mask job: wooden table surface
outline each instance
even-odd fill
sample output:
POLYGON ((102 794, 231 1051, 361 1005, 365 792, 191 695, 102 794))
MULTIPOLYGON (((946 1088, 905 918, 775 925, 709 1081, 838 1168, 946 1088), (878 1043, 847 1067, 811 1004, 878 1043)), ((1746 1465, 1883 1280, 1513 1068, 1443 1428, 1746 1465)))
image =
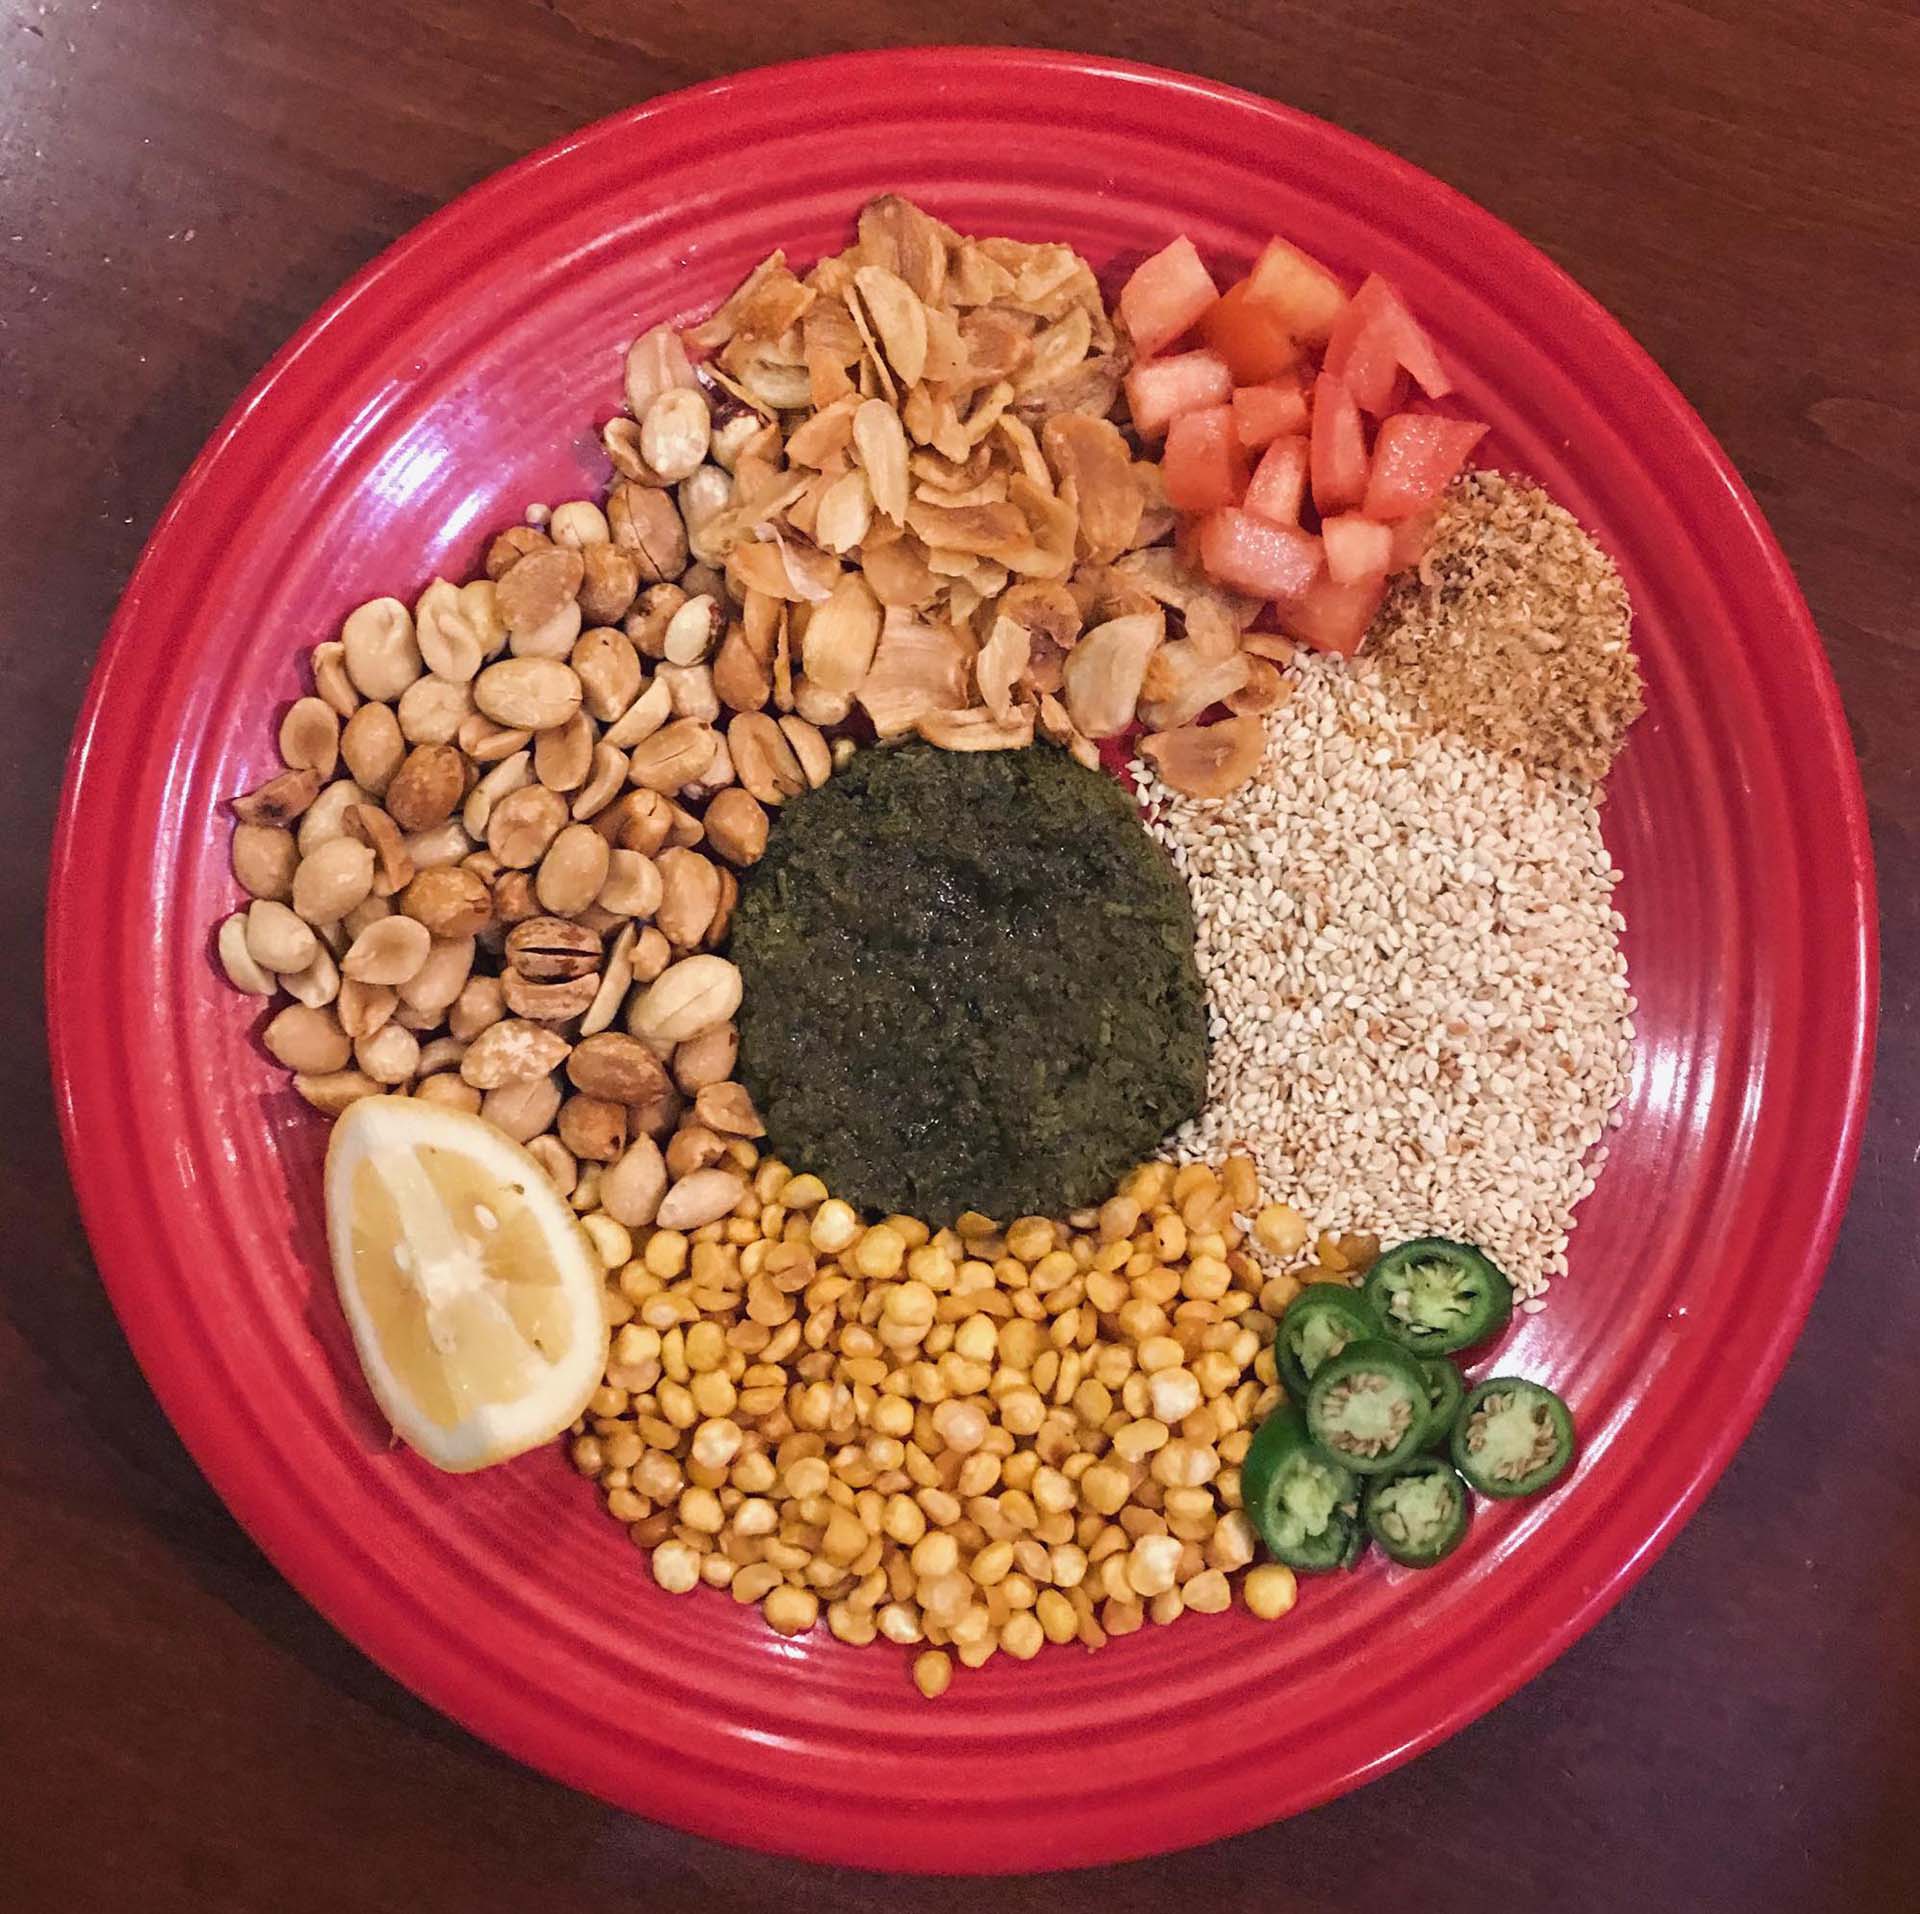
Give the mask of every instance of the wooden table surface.
POLYGON ((1465 1909, 1818 1911, 1917 1905, 1920 1761, 1920 697, 1920 14, 1905 0, 1252 0, 1184 7, 851 0, 839 20, 792 0, 682 6, 591 0, 0 0, 0 874, 14 903, 0 928, 21 1001, 0 1058, 6 1251, 0 1273, 0 1905, 23 1914, 606 1909, 1465 1909), (225 1514, 158 1413, 115 1327, 77 1222, 53 1127, 38 999, 40 899, 63 750, 101 634, 136 553, 193 452, 269 352, 356 267, 449 197, 528 149, 637 99, 732 69, 828 49, 924 39, 1010 40, 1037 38, 1195 69, 1336 120, 1426 166, 1517 226, 1606 302, 1678 381, 1753 485, 1800 574, 1845 695, 1872 805, 1885 919, 1884 1023, 1874 1107, 1850 1218, 1804 1340, 1750 1441, 1666 1559, 1608 1619, 1514 1701, 1412 1767, 1310 1816, 1182 1857, 1046 1881, 914 1883, 750 1856, 614 1813, 524 1771, 428 1712, 310 1613, 225 1514))

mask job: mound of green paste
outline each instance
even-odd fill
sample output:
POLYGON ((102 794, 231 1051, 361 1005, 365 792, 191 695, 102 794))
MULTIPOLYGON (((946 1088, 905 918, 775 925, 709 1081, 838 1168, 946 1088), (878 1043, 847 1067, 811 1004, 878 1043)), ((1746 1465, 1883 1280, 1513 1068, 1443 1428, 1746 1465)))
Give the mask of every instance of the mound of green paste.
POLYGON ((1193 956, 1194 926, 1186 889, 1116 782, 1051 748, 959 754, 915 743, 865 749, 825 785, 785 804, 764 857, 744 875, 729 952, 743 974, 740 1071, 768 1127, 768 1148, 862 1210, 904 1212, 940 1226, 969 1208, 1003 1221, 1024 1213, 1054 1214, 1106 1198, 1115 1181, 1201 1106, 1205 1089, 1205 999, 1193 956))

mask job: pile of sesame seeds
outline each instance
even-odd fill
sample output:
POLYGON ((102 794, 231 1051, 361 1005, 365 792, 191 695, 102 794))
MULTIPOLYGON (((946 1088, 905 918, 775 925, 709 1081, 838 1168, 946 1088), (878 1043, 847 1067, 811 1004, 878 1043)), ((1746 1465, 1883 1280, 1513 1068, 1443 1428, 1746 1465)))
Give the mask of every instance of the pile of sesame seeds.
POLYGON ((1317 1230, 1375 1232, 1386 1242, 1437 1232, 1481 1244, 1504 1266, 1531 1307, 1566 1264, 1567 1232, 1605 1157, 1600 1143, 1627 1085, 1634 1013, 1611 895, 1619 876, 1602 841, 1593 789, 1574 777, 1545 778, 1486 745, 1431 728, 1394 693, 1379 662, 1303 657, 1293 698, 1271 717, 1260 774, 1224 801, 1190 801, 1143 773, 1148 822, 1188 881, 1198 924, 1197 960, 1209 993, 1212 1042, 1208 1107, 1172 1139, 1173 1154, 1190 1160, 1248 1147, 1267 1186, 1286 1190, 1317 1230))

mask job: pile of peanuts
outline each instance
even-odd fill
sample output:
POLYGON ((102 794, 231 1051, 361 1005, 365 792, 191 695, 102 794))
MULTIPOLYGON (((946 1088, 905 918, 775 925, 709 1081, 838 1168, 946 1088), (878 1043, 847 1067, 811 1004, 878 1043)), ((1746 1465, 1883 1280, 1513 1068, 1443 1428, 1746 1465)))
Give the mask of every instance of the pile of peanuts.
POLYGON ((779 435, 761 416, 681 384, 651 395, 630 371, 628 388, 645 417, 614 419, 602 435, 619 476, 606 499, 540 507, 491 542, 481 576, 461 585, 436 577, 411 607, 389 596, 360 605, 310 657, 313 689, 287 709, 277 732, 283 769, 233 802, 232 870, 251 902, 219 926, 217 956, 239 990, 292 999, 263 1025, 262 1041, 308 1102, 331 1116, 368 1094, 407 1094, 478 1113, 530 1148, 561 1193, 625 1226, 697 1227, 730 1214, 747 1187, 728 1146, 763 1134, 748 1091, 734 1079, 740 973, 721 955, 743 870, 763 854, 776 807, 826 780, 854 746, 819 729, 846 716, 851 700, 821 694, 795 671, 788 605, 763 592, 735 593, 699 529, 730 495, 733 462, 779 435))
MULTIPOLYGON (((666 1591, 724 1587, 788 1636, 824 1623, 841 1642, 922 1645, 913 1678, 929 1697, 947 1688, 954 1659, 977 1668, 1001 1651, 1024 1661, 1048 1641, 1096 1647, 1147 1622, 1225 1610, 1257 1544, 1240 1500, 1239 1467, 1255 1427, 1280 1399, 1271 1345, 1278 1317, 1305 1280, 1351 1281, 1375 1247, 1358 1238, 1309 1242, 1305 1221, 1286 1204, 1260 1206, 1253 1162, 1140 1166, 1100 1208, 1000 1225, 973 1213, 938 1231, 903 1215, 868 1224, 818 1180, 738 1143, 733 1159, 752 1182, 728 1215, 688 1231, 659 1225, 633 1232, 586 1219, 608 1270, 607 1308, 616 1325, 606 1380, 572 1437, 573 1466, 594 1480, 666 1591)), ((1239 1582, 1248 1609, 1270 1619, 1293 1606, 1292 1571, 1266 1563, 1239 1582)))

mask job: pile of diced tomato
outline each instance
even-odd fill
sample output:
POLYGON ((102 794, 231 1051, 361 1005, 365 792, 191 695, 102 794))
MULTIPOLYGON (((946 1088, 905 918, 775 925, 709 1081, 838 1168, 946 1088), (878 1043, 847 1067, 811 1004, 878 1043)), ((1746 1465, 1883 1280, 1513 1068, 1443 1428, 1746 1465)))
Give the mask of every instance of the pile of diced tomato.
POLYGON ((1164 441, 1161 464, 1168 502, 1185 516, 1180 549, 1222 587, 1272 601, 1280 628, 1303 643, 1347 655, 1357 652, 1394 573, 1417 563, 1427 547, 1442 492, 1463 467, 1487 428, 1408 404, 1413 387, 1430 402, 1453 391, 1432 343, 1392 286, 1376 274, 1350 295, 1322 264, 1282 239, 1272 239, 1248 276, 1221 293, 1192 243, 1183 236, 1138 267, 1119 296, 1119 315, 1138 356, 1125 384, 1135 428, 1145 442, 1164 441))

